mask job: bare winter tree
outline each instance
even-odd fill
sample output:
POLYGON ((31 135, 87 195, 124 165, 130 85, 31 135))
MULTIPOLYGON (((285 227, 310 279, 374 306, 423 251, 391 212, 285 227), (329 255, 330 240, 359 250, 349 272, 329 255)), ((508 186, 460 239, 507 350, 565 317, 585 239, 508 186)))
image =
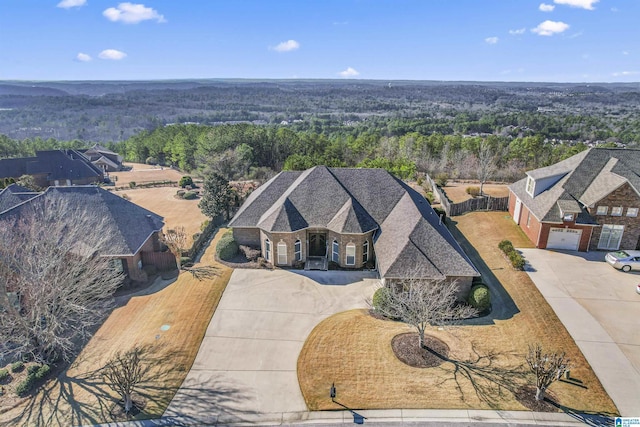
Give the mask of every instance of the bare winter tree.
POLYGON ((470 306, 457 302, 457 295, 460 289, 455 281, 439 280, 429 280, 423 279, 416 273, 410 278, 399 280, 381 288, 381 303, 376 309, 386 316, 398 319, 416 328, 419 338, 419 346, 424 348, 425 332, 429 326, 438 326, 454 322, 477 314, 477 310, 470 306))
POLYGON ((151 365, 143 361, 146 349, 140 347, 136 347, 128 351, 116 353, 103 369, 103 374, 107 384, 110 388, 119 394, 122 400, 125 413, 129 413, 133 407, 133 393, 138 385, 145 380, 151 365))
POLYGON ((480 182, 480 195, 484 194, 483 189, 484 184, 493 176, 497 169, 497 164, 499 155, 489 142, 484 138, 480 143, 478 148, 476 172, 477 178, 480 182))
POLYGON ((187 243, 187 237, 186 232, 184 227, 180 226, 173 229, 169 229, 164 233, 163 237, 163 241, 176 258, 177 265, 180 267, 182 254, 185 249, 187 243))
POLYGON ((92 328, 102 320, 110 308, 113 294, 122 279, 121 275, 114 269, 110 259, 100 256, 100 251, 107 242, 108 235, 103 213, 91 210, 82 203, 70 203, 59 196, 21 206, 19 214, 5 215, 0 222, 0 359, 15 359, 28 354, 36 360, 49 363, 62 358, 68 360, 78 350, 78 344, 90 336, 92 328))
POLYGON ((548 353, 544 352, 540 344, 533 346, 530 345, 526 356, 526 360, 531 371, 535 374, 536 380, 536 400, 540 401, 544 399, 545 393, 548 387, 554 382, 560 379, 569 369, 570 360, 566 357, 565 353, 552 352, 548 353))

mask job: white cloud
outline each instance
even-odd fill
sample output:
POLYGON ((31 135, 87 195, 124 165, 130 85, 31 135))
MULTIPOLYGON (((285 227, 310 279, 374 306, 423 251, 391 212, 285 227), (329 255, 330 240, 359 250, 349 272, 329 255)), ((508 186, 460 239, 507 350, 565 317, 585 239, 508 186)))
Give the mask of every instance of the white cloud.
POLYGON ((509 30, 509 34, 514 35, 521 35, 525 33, 526 32, 526 28, 519 28, 521 29, 509 30))
POLYGON ((358 71, 351 67, 348 67, 347 69, 338 73, 340 76, 345 77, 354 77, 359 75, 360 74, 358 71))
POLYGON ((498 43, 499 39, 499 38, 494 36, 492 37, 485 38, 485 42, 489 44, 494 44, 498 43))
POLYGON ((539 10, 543 12, 552 12, 555 8, 555 6, 553 5, 542 3, 539 6, 539 10))
POLYGON ((106 49, 101 52, 98 56, 99 58, 107 60, 119 60, 124 59, 127 55, 126 53, 113 49, 106 49))
POLYGON ((553 0, 555 4, 566 5, 576 8, 581 8, 589 10, 594 10, 593 4, 600 2, 597 0, 553 0))
POLYGON ((57 7, 67 9, 75 7, 80 7, 86 4, 86 0, 61 0, 57 5, 57 7))
POLYGON ((629 53, 628 51, 622 51, 622 54, 626 56, 630 54, 629 53))
POLYGON ((282 42, 277 45, 275 47, 271 47, 269 48, 278 52, 287 52, 296 50, 300 48, 300 43, 294 40, 288 40, 283 42, 282 42))
POLYGON ((92 60, 92 57, 89 55, 81 52, 77 54, 76 59, 77 60, 83 62, 88 62, 92 60))
POLYGON ((624 71, 620 72, 616 72, 612 73, 612 76, 616 77, 620 77, 636 75, 640 74, 640 72, 636 71, 624 71))
POLYGON ((112 7, 103 11, 103 16, 104 16, 111 21, 116 22, 122 22, 128 24, 135 24, 147 20, 154 20, 160 23, 167 22, 165 18, 155 10, 149 7, 145 7, 144 4, 135 4, 127 2, 117 4, 117 8, 112 7))
POLYGON ((569 25, 563 22, 559 21, 554 21, 546 20, 538 25, 537 27, 532 29, 531 31, 539 35, 544 36, 551 36, 555 34, 561 33, 565 31, 569 28, 569 25))

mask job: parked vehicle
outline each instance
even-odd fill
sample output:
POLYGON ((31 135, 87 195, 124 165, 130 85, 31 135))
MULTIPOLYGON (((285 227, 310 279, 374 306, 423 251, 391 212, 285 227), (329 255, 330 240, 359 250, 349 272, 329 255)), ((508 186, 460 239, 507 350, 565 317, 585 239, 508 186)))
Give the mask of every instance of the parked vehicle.
POLYGON ((607 262, 615 268, 623 271, 628 272, 632 270, 636 270, 640 271, 640 251, 636 250, 619 250, 621 251, 607 253, 605 257, 606 262, 607 262))
POLYGON ((640 284, 638 284, 636 288, 636 291, 639 295, 640 293, 640 284))

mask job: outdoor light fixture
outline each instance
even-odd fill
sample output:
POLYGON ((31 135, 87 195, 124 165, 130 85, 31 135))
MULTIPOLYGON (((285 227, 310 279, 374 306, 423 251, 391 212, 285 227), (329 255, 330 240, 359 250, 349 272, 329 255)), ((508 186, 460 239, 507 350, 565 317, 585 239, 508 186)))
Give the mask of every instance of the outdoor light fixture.
POLYGON ((336 396, 336 392, 335 383, 332 383, 332 385, 330 389, 330 396, 333 402, 336 396))

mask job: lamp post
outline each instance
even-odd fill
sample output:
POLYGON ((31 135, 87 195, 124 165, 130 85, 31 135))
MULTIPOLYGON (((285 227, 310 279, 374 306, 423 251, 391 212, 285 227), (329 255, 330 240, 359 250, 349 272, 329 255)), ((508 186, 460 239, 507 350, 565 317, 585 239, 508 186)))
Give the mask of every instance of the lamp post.
POLYGON ((332 385, 330 389, 330 396, 332 400, 333 401, 334 401, 336 396, 336 392, 335 383, 332 383, 332 385))

